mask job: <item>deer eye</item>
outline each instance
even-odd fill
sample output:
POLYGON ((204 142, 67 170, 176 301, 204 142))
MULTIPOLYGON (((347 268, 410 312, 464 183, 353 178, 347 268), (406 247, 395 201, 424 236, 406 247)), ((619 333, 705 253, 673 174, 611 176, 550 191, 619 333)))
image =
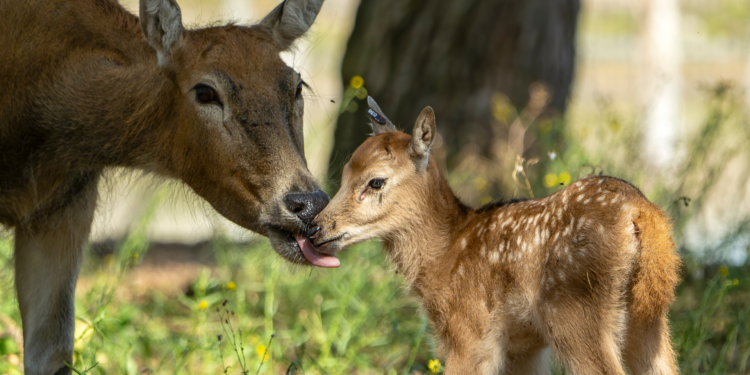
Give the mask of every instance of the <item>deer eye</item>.
POLYGON ((303 86, 304 82, 302 81, 300 81, 296 89, 296 96, 300 96, 303 90, 303 86))
POLYGON ((369 181, 368 186, 372 188, 373 189, 378 190, 382 188, 385 184, 385 180, 381 178, 376 178, 369 181))
POLYGON ((214 89, 207 85, 203 84, 199 84, 194 87, 196 97, 196 101, 202 104, 215 104, 221 106, 223 106, 219 99, 218 95, 214 89))

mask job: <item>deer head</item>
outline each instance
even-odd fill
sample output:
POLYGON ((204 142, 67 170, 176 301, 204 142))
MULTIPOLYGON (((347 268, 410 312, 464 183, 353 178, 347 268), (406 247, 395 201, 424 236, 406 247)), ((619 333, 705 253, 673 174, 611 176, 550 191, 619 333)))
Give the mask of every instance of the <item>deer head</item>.
POLYGON ((420 218, 419 212, 429 212, 419 207, 436 202, 424 193, 434 189, 424 189, 425 185, 433 183, 440 172, 434 161, 430 162, 429 151, 437 135, 434 112, 431 107, 424 108, 417 120, 411 136, 397 130, 372 99, 368 98, 369 108, 367 112, 370 117, 374 135, 359 146, 343 170, 341 188, 331 202, 317 217, 309 234, 311 245, 321 253, 333 254, 347 246, 372 238, 379 237, 389 240, 399 236, 403 231, 421 225, 420 221, 430 218, 420 218))
POLYGON ((220 213, 239 225, 269 237, 275 250, 288 260, 298 263, 306 262, 295 239, 329 200, 307 169, 304 153, 303 130, 304 92, 306 85, 300 74, 283 62, 278 54, 292 47, 293 42, 307 31, 315 19, 324 0, 287 0, 280 4, 257 25, 251 27, 225 26, 187 31, 182 25, 180 8, 174 0, 140 0, 140 18, 142 34, 156 53, 153 64, 166 86, 161 95, 170 97, 163 100, 163 117, 168 118, 165 144, 159 149, 157 171, 183 180, 220 213))

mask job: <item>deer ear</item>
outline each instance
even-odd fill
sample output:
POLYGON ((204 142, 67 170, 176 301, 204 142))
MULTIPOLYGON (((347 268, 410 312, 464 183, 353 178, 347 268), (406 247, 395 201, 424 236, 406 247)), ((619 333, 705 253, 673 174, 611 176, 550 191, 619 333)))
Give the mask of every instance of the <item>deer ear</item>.
POLYGON ((182 39, 183 29, 180 6, 173 0, 140 0, 140 4, 139 8, 141 29, 147 41, 157 52, 158 63, 160 67, 164 68, 170 65, 173 61, 173 48, 182 39))
POLYGON ((429 154, 430 148, 437 136, 435 117, 433 109, 429 106, 426 106, 422 111, 416 121, 412 134, 409 152, 411 156, 414 160, 418 167, 426 169, 429 158, 429 154))
POLYGON ((374 135, 376 135, 388 132, 396 132, 397 130, 390 120, 388 119, 372 97, 368 96, 367 98, 368 106, 367 114, 371 121, 370 122, 374 135))
POLYGON ((285 0, 269 13, 259 24, 271 30, 277 43, 278 43, 282 50, 288 50, 296 39, 305 34, 314 22, 319 12, 324 0, 285 0))

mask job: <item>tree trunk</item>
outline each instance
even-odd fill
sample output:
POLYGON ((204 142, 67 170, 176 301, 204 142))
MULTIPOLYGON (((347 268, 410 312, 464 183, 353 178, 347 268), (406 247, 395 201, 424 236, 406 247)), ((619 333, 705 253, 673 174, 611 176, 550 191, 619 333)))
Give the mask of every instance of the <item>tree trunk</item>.
MULTIPOLYGON (((540 113, 544 118, 560 114, 565 110, 570 93, 575 61, 575 39, 580 0, 362 0, 358 10, 354 29, 349 40, 342 68, 343 82, 347 85, 354 76, 362 76, 367 91, 396 125, 409 132, 422 107, 429 105, 435 109, 442 146, 437 150, 438 158, 451 169, 466 160, 466 152, 485 159, 508 159, 508 149, 522 155, 534 138, 525 129, 540 113), (521 146, 517 151, 508 143, 515 114, 530 104, 530 87, 536 83, 536 92, 544 94, 542 107, 522 113, 521 146)), ((365 102, 355 97, 350 103, 346 95, 335 133, 335 147, 330 164, 332 179, 338 181, 342 165, 366 136, 365 102)), ((350 92, 364 92, 348 87, 350 92)))
POLYGON ((681 66, 682 59, 680 33, 680 13, 678 0, 642 0, 641 4, 643 13, 644 26, 640 34, 641 62, 641 75, 644 98, 644 147, 650 163, 654 166, 663 169, 669 165, 673 158, 680 118, 680 96, 682 87, 681 66))

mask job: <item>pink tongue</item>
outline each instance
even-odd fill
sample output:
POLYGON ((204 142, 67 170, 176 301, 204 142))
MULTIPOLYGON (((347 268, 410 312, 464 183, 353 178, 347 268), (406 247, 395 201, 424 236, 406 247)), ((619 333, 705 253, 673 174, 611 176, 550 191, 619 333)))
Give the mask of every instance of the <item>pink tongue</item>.
POLYGON ((295 238, 305 258, 312 264, 319 267, 328 268, 336 268, 340 266, 340 260, 334 256, 323 254, 317 251, 306 237, 300 234, 295 234, 295 238))

